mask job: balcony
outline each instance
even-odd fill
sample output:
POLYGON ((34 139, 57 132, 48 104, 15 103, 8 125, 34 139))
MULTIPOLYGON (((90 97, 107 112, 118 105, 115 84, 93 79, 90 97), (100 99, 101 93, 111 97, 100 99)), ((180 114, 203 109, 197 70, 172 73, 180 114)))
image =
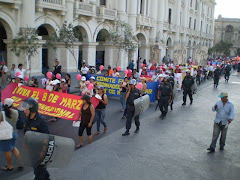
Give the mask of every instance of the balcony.
POLYGON ((75 8, 74 10, 76 19, 79 15, 83 16, 92 17, 94 16, 94 10, 93 5, 77 1, 75 3, 75 8))
POLYGON ((149 17, 144 16, 140 14, 137 16, 137 26, 138 28, 142 27, 145 28, 143 27, 149 28, 153 28, 154 26, 154 21, 155 23, 154 19, 153 19, 149 17))
POLYGON ((65 1, 67 0, 36 0, 36 10, 40 12, 43 12, 44 8, 46 10, 52 10, 61 12, 62 15, 65 15, 66 9, 66 3, 65 1))
POLYGON ((108 20, 113 21, 117 19, 117 11, 115 10, 109 9, 104 6, 101 6, 97 8, 97 18, 99 22, 105 22, 103 21, 108 20))
POLYGON ((10 5, 12 9, 19 9, 20 6, 22 2, 20 1, 22 0, 0 0, 0 4, 5 4, 10 5))
POLYGON ((182 34, 186 33, 186 31, 184 27, 180 27, 180 33, 182 34))

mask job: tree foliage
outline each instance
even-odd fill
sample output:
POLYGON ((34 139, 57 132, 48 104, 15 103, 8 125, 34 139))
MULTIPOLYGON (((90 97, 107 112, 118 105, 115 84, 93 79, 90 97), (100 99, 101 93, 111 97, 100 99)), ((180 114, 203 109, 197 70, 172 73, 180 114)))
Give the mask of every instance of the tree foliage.
POLYGON ((76 66, 78 70, 78 61, 75 53, 74 52, 75 43, 79 41, 78 40, 82 38, 82 37, 76 29, 74 29, 72 24, 67 24, 67 22, 65 21, 62 26, 59 30, 59 35, 55 34, 51 34, 48 39, 46 43, 48 47, 53 48, 51 49, 57 50, 57 44, 62 43, 67 50, 71 53, 74 58, 76 62, 76 66))
POLYGON ((12 40, 11 51, 12 52, 18 57, 22 54, 22 55, 26 55, 28 58, 29 67, 31 70, 31 57, 36 55, 38 52, 39 44, 38 46, 39 41, 38 36, 36 29, 32 28, 23 28, 25 29, 21 29, 17 37, 12 40))
POLYGON ((113 44, 115 46, 119 49, 119 54, 118 58, 116 62, 116 67, 117 65, 119 60, 120 52, 121 49, 125 50, 128 53, 132 53, 137 47, 137 46, 134 40, 135 36, 133 35, 133 31, 131 25, 123 21, 119 20, 117 20, 113 29, 109 34, 109 38, 110 40, 113 44))
POLYGON ((225 42, 223 41, 219 41, 221 42, 217 43, 214 47, 210 48, 208 52, 210 56, 212 53, 221 54, 222 54, 226 56, 229 56, 231 51, 230 49, 233 45, 230 43, 225 42))

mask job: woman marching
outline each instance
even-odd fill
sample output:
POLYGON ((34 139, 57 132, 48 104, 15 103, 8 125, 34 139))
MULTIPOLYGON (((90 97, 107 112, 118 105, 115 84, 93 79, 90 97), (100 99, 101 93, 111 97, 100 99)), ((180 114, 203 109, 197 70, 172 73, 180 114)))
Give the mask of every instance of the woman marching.
POLYGON ((0 151, 4 152, 7 163, 7 165, 3 167, 2 166, 2 170, 7 171, 11 171, 15 168, 13 168, 11 153, 12 152, 18 160, 19 166, 20 171, 23 167, 23 166, 19 151, 18 150, 16 147, 15 143, 18 136, 17 132, 16 131, 16 124, 19 117, 19 115, 18 111, 12 108, 14 100, 10 98, 6 98, 4 102, 4 107, 3 105, 4 111, 0 112, 0 125, 1 127, 1 123, 5 120, 13 127, 13 138, 9 140, 1 140, 0 143, 0 151))
POLYGON ((79 134, 79 139, 80 143, 75 147, 78 148, 79 148, 83 146, 83 133, 85 129, 88 137, 88 143, 91 144, 92 140, 92 135, 91 133, 92 125, 95 115, 95 110, 93 105, 92 105, 90 96, 86 95, 85 95, 82 97, 83 103, 81 110, 79 114, 77 122, 78 121, 79 121, 81 117, 81 123, 79 129, 78 136, 79 134))

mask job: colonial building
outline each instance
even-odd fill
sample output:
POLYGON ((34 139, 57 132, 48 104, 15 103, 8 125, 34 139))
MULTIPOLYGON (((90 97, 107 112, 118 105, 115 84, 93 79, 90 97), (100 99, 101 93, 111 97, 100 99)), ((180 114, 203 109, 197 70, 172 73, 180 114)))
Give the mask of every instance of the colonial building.
MULTIPOLYGON (((76 63, 70 52, 59 43, 57 52, 47 48, 44 41, 50 34, 55 33, 57 34, 64 21, 70 23, 81 32, 81 40, 75 44, 75 54, 80 64, 82 60, 86 60, 87 64, 93 65, 100 64, 116 66, 115 62, 118 54, 118 48, 114 47, 111 42, 105 39, 103 35, 111 30, 116 19, 124 20, 132 26, 138 48, 130 58, 136 60, 139 56, 145 59, 161 63, 164 56, 168 57, 179 63, 186 62, 187 57, 199 57, 196 53, 207 47, 213 46, 214 26, 214 16, 215 0, 0 0, 0 58, 6 60, 8 65, 22 63, 28 67, 26 57, 16 57, 11 51, 11 39, 15 37, 20 30, 26 28, 36 28, 39 36, 42 36, 39 46, 39 52, 32 60, 32 65, 31 69, 34 74, 40 74, 42 70, 48 68, 52 69, 54 62, 54 58, 58 58, 65 72, 71 72, 76 71, 76 63)), ((118 65, 125 69, 128 64, 129 60, 128 56, 123 49, 120 54, 120 60, 118 65)))
POLYGON ((220 15, 215 21, 215 32, 214 45, 222 41, 229 43, 230 43, 234 46, 232 46, 230 56, 237 56, 237 49, 240 48, 240 19, 230 18, 224 18, 220 15))

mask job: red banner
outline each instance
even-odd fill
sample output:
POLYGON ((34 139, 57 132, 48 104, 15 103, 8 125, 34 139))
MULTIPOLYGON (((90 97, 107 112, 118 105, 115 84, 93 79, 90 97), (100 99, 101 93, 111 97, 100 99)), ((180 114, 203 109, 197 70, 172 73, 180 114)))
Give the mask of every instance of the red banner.
MULTIPOLYGON (((3 90, 1 96, 2 101, 3 103, 6 98, 10 98, 14 99, 14 102, 13 106, 17 108, 20 104, 21 102, 30 97, 37 99, 39 104, 39 113, 46 115, 60 118, 70 120, 76 120, 79 114, 82 104, 81 96, 57 92, 53 91, 54 92, 50 92, 47 90, 38 88, 34 88, 25 86, 18 87, 18 83, 11 83, 10 85, 3 90)), ((95 107, 99 104, 99 100, 95 97, 91 98, 92 103, 95 107)))

